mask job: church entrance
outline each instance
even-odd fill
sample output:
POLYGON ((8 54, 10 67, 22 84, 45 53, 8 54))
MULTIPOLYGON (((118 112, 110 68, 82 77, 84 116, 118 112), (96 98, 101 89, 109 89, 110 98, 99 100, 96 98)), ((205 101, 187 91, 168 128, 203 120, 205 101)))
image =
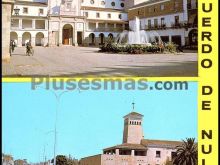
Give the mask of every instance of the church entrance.
POLYGON ((73 41, 73 29, 72 25, 68 24, 66 24, 65 26, 64 24, 63 31, 63 43, 61 44, 66 45, 72 45, 73 41))

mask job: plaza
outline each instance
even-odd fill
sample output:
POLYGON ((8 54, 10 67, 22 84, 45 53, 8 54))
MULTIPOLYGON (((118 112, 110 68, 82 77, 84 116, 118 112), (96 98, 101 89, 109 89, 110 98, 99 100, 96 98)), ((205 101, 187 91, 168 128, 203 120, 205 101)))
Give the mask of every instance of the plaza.
POLYGON ((97 76, 104 77, 123 77, 127 76, 148 77, 159 77, 157 76, 166 77, 176 77, 180 76, 187 77, 198 76, 198 70, 197 53, 189 52, 184 50, 184 53, 168 54, 143 54, 139 55, 135 54, 118 54, 102 53, 98 52, 100 48, 88 47, 83 47, 63 46, 61 47, 34 47, 34 56, 26 56, 25 51, 25 47, 16 47, 14 52, 12 54, 10 61, 3 61, 2 73, 4 77, 10 76, 54 76, 93 77, 97 76))

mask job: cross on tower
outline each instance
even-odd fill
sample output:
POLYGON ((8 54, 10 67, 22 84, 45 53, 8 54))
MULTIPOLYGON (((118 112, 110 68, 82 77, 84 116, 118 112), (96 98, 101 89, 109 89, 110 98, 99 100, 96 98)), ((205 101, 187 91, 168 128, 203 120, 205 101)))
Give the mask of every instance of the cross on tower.
POLYGON ((132 108, 133 112, 134 110, 135 106, 134 108, 135 104, 136 103, 132 102, 132 108))

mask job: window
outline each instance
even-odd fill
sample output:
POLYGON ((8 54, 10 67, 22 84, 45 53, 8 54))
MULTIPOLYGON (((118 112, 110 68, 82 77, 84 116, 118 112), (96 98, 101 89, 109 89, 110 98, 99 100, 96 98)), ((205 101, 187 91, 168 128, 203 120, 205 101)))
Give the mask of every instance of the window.
POLYGON ((175 1, 174 3, 174 7, 175 9, 178 8, 179 4, 178 6, 178 2, 175 1))
POLYGON ((176 155, 176 152, 171 152, 171 160, 173 160, 176 155))
POLYGON ((154 19, 154 26, 157 27, 158 27, 158 19, 154 19))
POLYGON ((159 158, 161 157, 161 151, 156 151, 156 157, 159 158))
POLYGON ((124 3, 119 4, 122 6, 120 7, 124 7, 124 3))
POLYGON ((108 18, 111 18, 111 14, 108 14, 108 18))
POLYGON ((28 13, 28 8, 24 7, 23 9, 23 13, 26 14, 28 13))
POLYGON ((150 29, 151 25, 151 20, 148 20, 148 26, 150 29))
POLYGON ((85 12, 85 16, 88 17, 88 12, 85 12))
POLYGON ((69 11, 71 8, 71 3, 67 3, 66 7, 69 11))
POLYGON ((175 25, 179 24, 179 16, 175 16, 175 25))
POLYGON ((165 18, 161 18, 161 25, 164 25, 165 23, 165 18))
POLYGON ((93 4, 94 4, 94 0, 91 0, 90 3, 93 4))
POLYGON ((154 12, 156 12, 156 8, 154 8, 154 12))
POLYGON ((114 6, 115 6, 115 2, 112 2, 111 5, 114 6))
POLYGON ((96 18, 100 18, 100 13, 96 13, 96 18))
POLYGON ((105 1, 101 1, 101 5, 105 5, 105 1))
POLYGON ((164 10, 164 5, 163 4, 160 6, 161 10, 164 10))
POLYGON ((39 14, 43 14, 43 9, 39 9, 39 14))

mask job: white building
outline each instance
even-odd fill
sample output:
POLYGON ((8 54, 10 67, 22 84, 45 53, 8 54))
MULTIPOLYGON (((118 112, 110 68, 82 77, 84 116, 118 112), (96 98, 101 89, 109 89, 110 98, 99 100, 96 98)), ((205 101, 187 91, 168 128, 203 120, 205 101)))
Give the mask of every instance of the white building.
POLYGON ((10 39, 15 41, 18 46, 24 46, 29 40, 35 46, 47 46, 45 45, 54 46, 71 45, 75 46, 79 45, 88 46, 98 46, 103 44, 116 38, 123 30, 127 30, 135 25, 135 17, 140 18, 140 25, 141 29, 153 33, 157 33, 164 42, 172 41, 179 45, 197 45, 197 0, 151 0, 147 1, 141 0, 50 0, 46 3, 36 2, 33 0, 19 0, 16 1, 12 15, 11 32, 10 39), (14 14, 16 10, 19 10, 19 15, 14 14))
POLYGON ((157 33, 161 37, 162 41, 167 42, 173 42, 181 46, 188 45, 192 44, 197 45, 197 4, 196 0, 151 0, 135 5, 128 10, 129 24, 130 26, 134 26, 135 22, 135 18, 136 16, 140 18, 140 25, 141 29, 153 33, 157 33))
POLYGON ((143 115, 136 112, 132 112, 125 116, 124 117, 124 124, 123 139, 122 144, 117 145, 103 149, 103 154, 96 155, 83 158, 80 161, 80 165, 164 165, 167 163, 172 163, 173 158, 176 153, 176 147, 183 144, 181 141, 177 141, 159 140, 144 139, 143 124, 143 115))
POLYGON ((58 46, 65 45, 73 45, 77 46, 79 44, 80 46, 83 42, 84 36, 85 23, 84 22, 84 17, 81 16, 79 0, 48 0, 48 4, 49 12, 48 10, 49 28, 49 46, 55 46, 60 45, 58 46))
POLYGON ((85 43, 88 45, 94 45, 98 46, 98 45, 102 44, 110 39, 117 37, 117 35, 125 29, 128 23, 127 20, 127 12, 125 12, 125 1, 123 0, 81 0, 81 14, 86 17, 85 37, 86 39, 85 43))
POLYGON ((47 8, 47 3, 35 2, 29 0, 23 1, 19 0, 15 2, 14 9, 12 15, 11 26, 11 30, 10 39, 15 41, 18 47, 19 46, 24 46, 29 40, 33 46, 43 46, 47 45, 48 41, 48 29, 47 8), (15 13, 16 10, 20 12, 17 14, 15 13))

